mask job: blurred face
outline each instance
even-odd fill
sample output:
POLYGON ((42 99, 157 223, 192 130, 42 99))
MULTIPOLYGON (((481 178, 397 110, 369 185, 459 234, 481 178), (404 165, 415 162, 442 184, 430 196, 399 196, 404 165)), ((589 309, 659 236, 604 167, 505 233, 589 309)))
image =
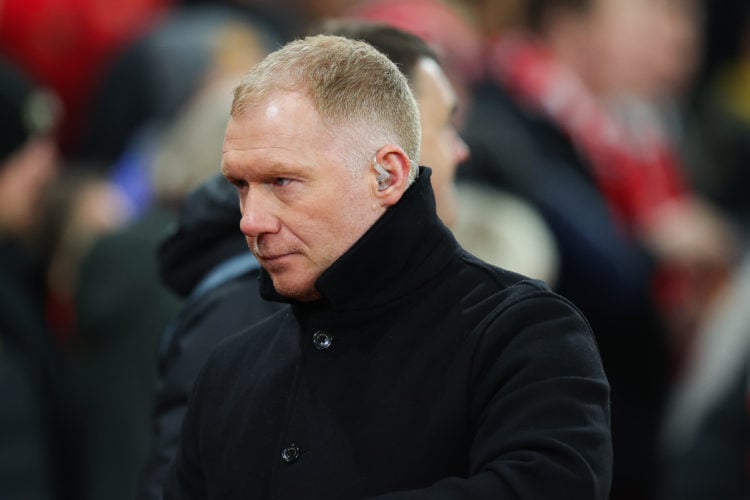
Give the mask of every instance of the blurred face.
POLYGON ((44 191, 46 187, 54 178, 57 172, 57 165, 58 157, 56 145, 51 138, 33 138, 6 160, 0 171, 0 233, 8 233, 17 236, 27 236, 37 221, 44 191))
POLYGON ((226 132, 222 157, 222 170, 225 176, 238 189, 242 216, 240 227, 252 252, 270 276, 277 292, 283 296, 307 302, 320 298, 314 283, 322 273, 360 238, 386 209, 377 201, 373 183, 364 175, 367 165, 353 171, 346 163, 345 146, 321 122, 316 111, 305 96, 294 92, 279 92, 269 97, 265 102, 246 110, 238 117, 231 118, 226 132))
POLYGON ((700 4, 691 0, 663 0, 652 5, 653 43, 651 50, 644 52, 644 59, 652 67, 651 77, 647 91, 658 96, 680 93, 686 90, 699 64, 701 55, 700 44, 701 39, 700 22, 701 17, 700 4))
POLYGON ((433 170, 431 179, 436 198, 438 216, 448 227, 454 224, 456 217, 456 204, 454 186, 455 171, 459 163, 467 159, 469 155, 468 147, 458 134, 454 124, 454 117, 458 100, 450 83, 436 62, 429 58, 421 58, 414 71, 414 91, 421 117, 422 137, 420 156, 420 163, 429 167, 433 170))
POLYGON ((592 50, 596 50, 592 57, 592 65, 599 74, 598 82, 602 92, 633 92, 646 97, 657 97, 662 94, 679 91, 688 80, 697 62, 698 30, 698 12, 689 0, 600 0, 589 28, 594 40, 584 38, 584 44, 592 50), (600 61, 608 61, 603 66, 600 61))

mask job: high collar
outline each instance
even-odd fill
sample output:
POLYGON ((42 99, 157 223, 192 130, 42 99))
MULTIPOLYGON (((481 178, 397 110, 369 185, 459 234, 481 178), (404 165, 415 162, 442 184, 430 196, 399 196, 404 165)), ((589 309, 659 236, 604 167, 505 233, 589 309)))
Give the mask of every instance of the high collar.
POLYGON ((442 223, 436 213, 435 200, 430 181, 431 169, 420 166, 420 175, 406 191, 398 203, 387 210, 359 240, 324 272, 315 283, 322 299, 310 303, 301 303, 286 298, 278 294, 273 287, 270 276, 263 270, 260 277, 261 295, 267 300, 292 303, 296 311, 314 310, 355 311, 385 305, 415 291, 436 276, 456 253, 458 246, 452 234, 442 223))

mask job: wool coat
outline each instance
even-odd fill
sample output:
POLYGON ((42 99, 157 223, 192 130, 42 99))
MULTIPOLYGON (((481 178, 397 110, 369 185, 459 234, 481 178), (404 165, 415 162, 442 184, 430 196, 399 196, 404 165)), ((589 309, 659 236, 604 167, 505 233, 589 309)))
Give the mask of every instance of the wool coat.
MULTIPOLYGON (((348 499, 374 497, 385 499, 537 499, 606 500, 609 491, 612 463, 607 382, 590 328, 578 309, 539 282, 490 265, 465 252, 436 216, 428 169, 423 169, 415 185, 315 282, 322 299, 312 303, 295 302, 252 328, 226 339, 211 355, 196 381, 182 431, 180 447, 167 479, 164 499, 348 499)), ((261 293, 268 299, 283 300, 274 290, 268 274, 261 273, 261 293)))

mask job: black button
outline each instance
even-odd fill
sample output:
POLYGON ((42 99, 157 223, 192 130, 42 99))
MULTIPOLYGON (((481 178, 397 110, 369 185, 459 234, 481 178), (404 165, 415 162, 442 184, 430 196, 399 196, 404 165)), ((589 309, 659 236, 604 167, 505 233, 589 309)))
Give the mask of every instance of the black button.
POLYGON ((313 336, 313 344, 317 349, 322 350, 326 349, 330 347, 333 341, 333 336, 322 330, 317 332, 313 336))
POLYGON ((300 455, 300 450, 296 445, 292 444, 292 445, 282 450, 281 456, 284 461, 288 463, 292 463, 298 459, 300 455))

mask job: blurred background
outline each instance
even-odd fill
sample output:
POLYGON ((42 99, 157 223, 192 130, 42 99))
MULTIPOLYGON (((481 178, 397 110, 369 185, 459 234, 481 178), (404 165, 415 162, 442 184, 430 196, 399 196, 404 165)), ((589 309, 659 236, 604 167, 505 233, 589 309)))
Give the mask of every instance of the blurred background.
POLYGON ((749 499, 750 495, 750 265, 746 240, 750 226, 750 3, 746 0, 224 0, 0 0, 0 499, 134 500, 152 437, 152 419, 161 341, 185 302, 160 280, 157 249, 173 228, 187 194, 217 173, 233 85, 264 55, 330 17, 383 22, 419 35, 434 48, 460 100, 454 123, 471 152, 455 174, 458 217, 453 229, 461 244, 487 261, 543 280, 582 309, 593 327, 611 384, 615 474, 611 499, 650 500, 749 499))

